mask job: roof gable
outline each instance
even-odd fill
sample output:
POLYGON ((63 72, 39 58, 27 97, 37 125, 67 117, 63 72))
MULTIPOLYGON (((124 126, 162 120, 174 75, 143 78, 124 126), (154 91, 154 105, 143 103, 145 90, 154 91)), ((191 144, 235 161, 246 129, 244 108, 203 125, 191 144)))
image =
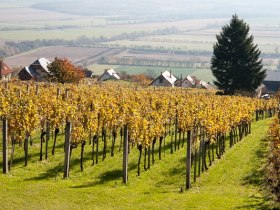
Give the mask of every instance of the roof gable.
POLYGON ((114 69, 109 69, 105 70, 105 71, 101 76, 100 78, 104 77, 103 76, 107 74, 111 77, 113 77, 117 79, 120 79, 119 75, 117 73, 114 69))
POLYGON ((208 90, 215 90, 215 88, 209 84, 201 80, 200 83, 201 87, 202 87, 208 90))
POLYGON ((21 71, 26 71, 31 77, 35 77, 37 73, 36 72, 31 66, 26 66, 28 67, 24 67, 21 71))
POLYGON ((171 84, 174 84, 176 80, 177 80, 175 76, 170 73, 172 72, 166 71, 161 74, 164 78, 165 79, 171 84))
POLYGON ((182 80, 181 85, 186 82, 190 83, 191 85, 195 85, 196 82, 195 81, 192 76, 188 75, 183 79, 183 82, 182 80))
POLYGON ((0 72, 2 77, 2 75, 7 75, 12 73, 12 71, 10 67, 6 64, 3 62, 2 61, 1 70, 0 72))
POLYGON ((43 68, 47 73, 50 73, 49 69, 48 71, 48 66, 51 62, 45 58, 39 58, 33 62, 30 66, 35 67, 39 66, 43 68))

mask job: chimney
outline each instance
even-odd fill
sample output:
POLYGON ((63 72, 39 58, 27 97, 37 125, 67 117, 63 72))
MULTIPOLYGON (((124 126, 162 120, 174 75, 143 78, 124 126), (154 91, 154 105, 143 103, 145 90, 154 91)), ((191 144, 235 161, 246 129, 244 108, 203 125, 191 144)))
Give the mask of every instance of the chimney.
POLYGON ((172 78, 171 69, 170 71, 170 78, 172 78))

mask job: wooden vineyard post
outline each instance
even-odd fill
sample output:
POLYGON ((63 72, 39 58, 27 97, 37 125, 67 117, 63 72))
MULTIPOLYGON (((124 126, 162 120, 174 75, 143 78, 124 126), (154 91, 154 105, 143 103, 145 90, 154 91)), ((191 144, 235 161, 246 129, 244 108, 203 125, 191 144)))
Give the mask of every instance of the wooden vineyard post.
POLYGON ((48 155, 48 145, 50 138, 50 124, 48 121, 46 124, 46 145, 44 146, 46 146, 45 150, 46 148, 45 153, 45 158, 47 161, 48 155))
POLYGON ((60 91, 61 93, 60 88, 57 88, 57 93, 56 98, 58 99, 60 95, 60 91))
POLYGON ((39 86, 40 85, 36 84, 35 89, 35 93, 38 97, 39 93, 39 86))
POLYGON ((69 122, 66 123, 65 134, 65 150, 64 167, 64 179, 67 179, 69 176, 70 158, 70 154, 71 138, 71 123, 69 122))
POLYGON ((186 164, 186 189, 190 189, 191 185, 191 132, 189 129, 187 132, 187 147, 186 164))
POLYGON ((29 134, 27 131, 26 134, 24 141, 24 145, 25 157, 25 168, 28 164, 28 144, 29 134))
POLYGON ((8 125, 7 120, 5 117, 3 120, 3 140, 2 138, 3 142, 2 144, 3 148, 3 173, 6 174, 8 173, 8 136, 7 138, 8 130, 8 125))
POLYGON ((128 180, 128 128, 126 124, 124 127, 124 134, 123 151, 123 183, 126 184, 127 184, 128 180))
MULTIPOLYGON (((175 125, 175 133, 174 148, 175 152, 176 150, 177 145, 177 141, 178 127, 178 111, 176 110, 175 125)), ((177 107, 177 102, 176 105, 177 107)), ((178 148, 179 150, 179 147, 178 148)))

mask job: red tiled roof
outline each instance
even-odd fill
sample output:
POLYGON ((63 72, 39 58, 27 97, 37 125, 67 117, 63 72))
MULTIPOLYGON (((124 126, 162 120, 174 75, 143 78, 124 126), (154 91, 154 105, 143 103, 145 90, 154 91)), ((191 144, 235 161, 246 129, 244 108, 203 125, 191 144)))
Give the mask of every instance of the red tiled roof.
POLYGON ((11 68, 7 65, 8 64, 2 63, 1 68, 1 72, 0 70, 1 75, 7 75, 12 73, 12 72, 11 68))

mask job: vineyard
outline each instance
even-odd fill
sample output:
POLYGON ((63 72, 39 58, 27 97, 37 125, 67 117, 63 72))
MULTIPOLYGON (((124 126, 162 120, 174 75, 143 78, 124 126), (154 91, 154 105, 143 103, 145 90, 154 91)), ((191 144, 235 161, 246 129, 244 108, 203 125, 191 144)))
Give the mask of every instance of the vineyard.
POLYGON ((12 168, 16 145, 18 144, 24 150, 24 165, 28 166, 29 150, 37 140, 32 136, 39 136, 38 152, 40 161, 47 159, 50 154, 55 155, 57 147, 56 142, 58 134, 65 136, 64 149, 64 178, 68 178, 71 160, 71 154, 74 149, 80 148, 80 170, 84 171, 84 159, 91 161, 92 167, 101 161, 106 161, 107 155, 114 156, 116 152, 123 152, 123 182, 127 184, 128 170, 128 158, 130 154, 138 151, 137 174, 150 169, 155 162, 155 155, 160 161, 166 152, 174 153, 183 147, 187 148, 186 157, 186 189, 191 187, 191 173, 194 183, 199 175, 209 167, 216 158, 220 159, 227 147, 232 146, 251 132, 251 121, 275 115, 277 100, 261 100, 250 98, 226 96, 217 96, 213 93, 200 90, 157 88, 143 88, 135 86, 105 85, 67 85, 20 83, 1 84, 0 108, 3 124, 3 172, 8 173, 12 168), (84 156, 85 147, 90 147, 90 158, 84 156))
POLYGON ((279 203, 280 201, 280 150, 280 128, 279 123, 280 125, 279 119, 280 121, 280 116, 278 113, 278 115, 273 121, 270 126, 269 130, 270 144, 270 151, 266 168, 267 170, 266 176, 267 180, 267 184, 274 200, 279 203))

